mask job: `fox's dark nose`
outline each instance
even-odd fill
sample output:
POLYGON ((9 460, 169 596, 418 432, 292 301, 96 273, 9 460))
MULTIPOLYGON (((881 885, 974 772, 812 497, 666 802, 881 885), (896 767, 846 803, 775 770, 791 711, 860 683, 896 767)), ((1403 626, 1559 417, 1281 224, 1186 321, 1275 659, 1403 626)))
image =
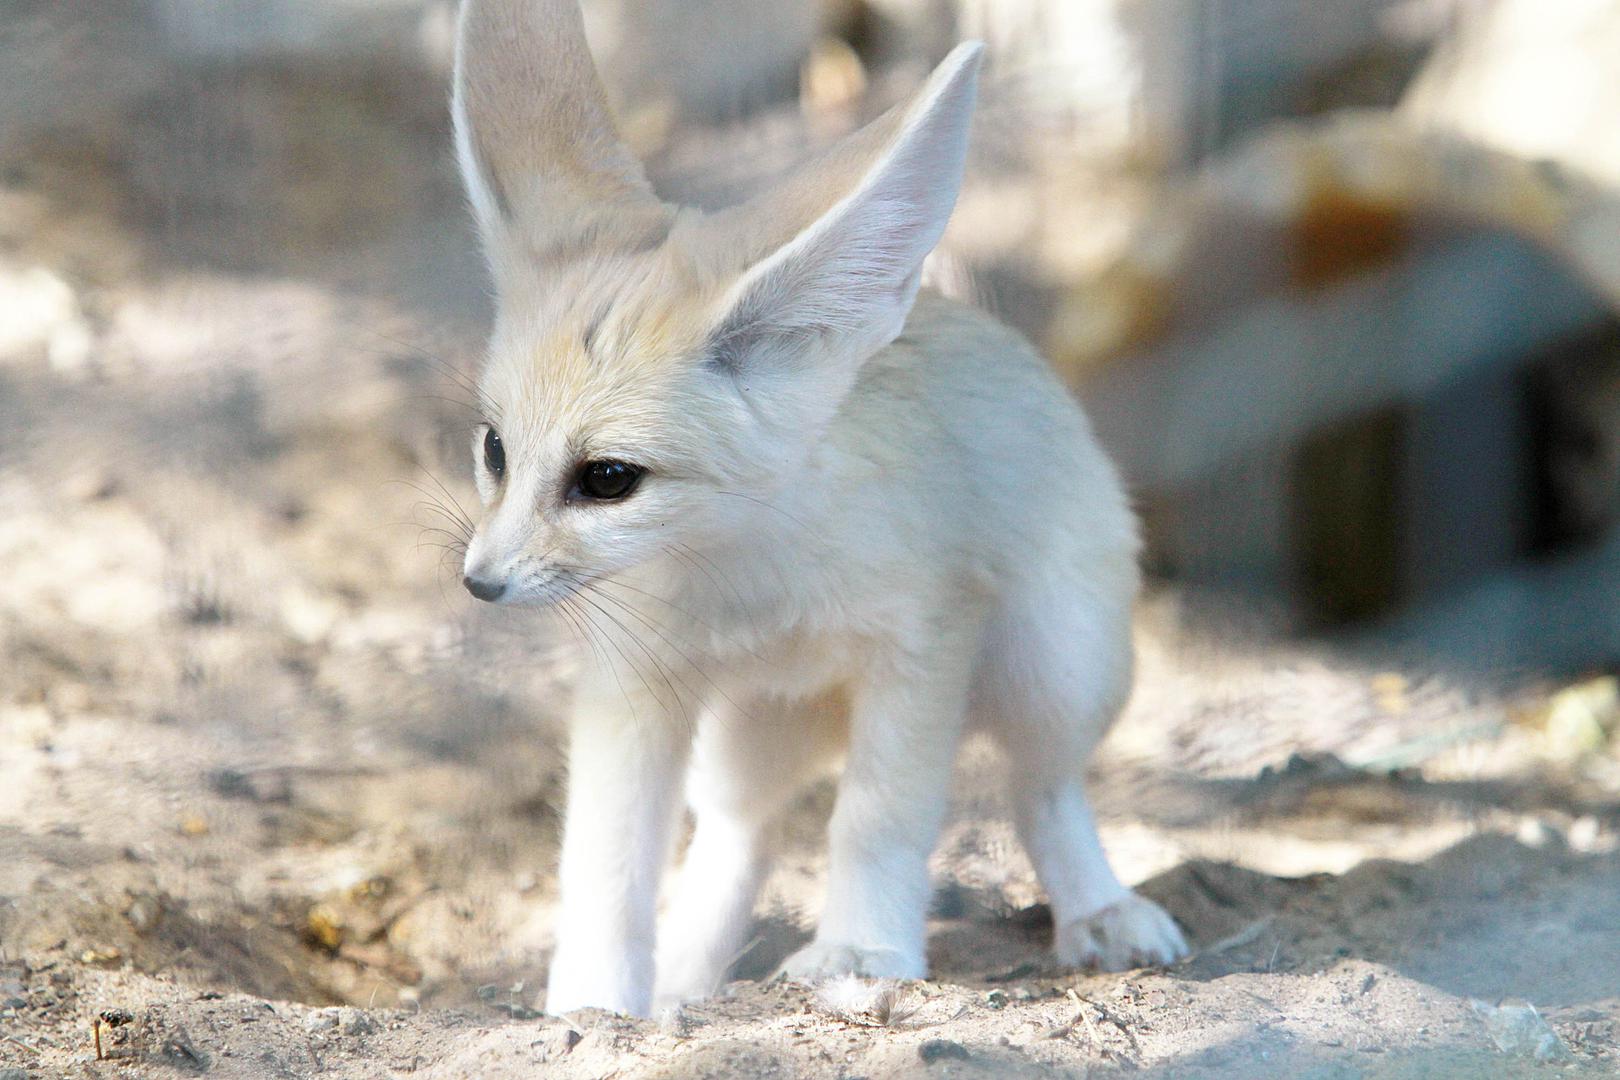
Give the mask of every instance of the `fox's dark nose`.
POLYGON ((498 600, 506 590, 506 583, 486 580, 465 575, 463 582, 467 590, 476 598, 483 601, 492 602, 498 600))

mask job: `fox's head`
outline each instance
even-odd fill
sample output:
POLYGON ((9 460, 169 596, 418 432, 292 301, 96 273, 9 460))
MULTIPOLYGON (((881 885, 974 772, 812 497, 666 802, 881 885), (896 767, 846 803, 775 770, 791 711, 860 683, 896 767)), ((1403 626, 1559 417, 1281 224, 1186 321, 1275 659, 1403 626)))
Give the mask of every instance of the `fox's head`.
POLYGON ((627 569, 669 551, 748 533, 794 477, 842 404, 866 359, 899 336, 918 289, 923 261, 942 234, 961 182, 980 48, 969 44, 951 53, 916 97, 852 135, 786 182, 748 203, 710 215, 663 204, 614 130, 574 0, 464 0, 459 24, 453 109, 459 162, 497 288, 497 314, 480 391, 488 414, 472 446, 485 514, 466 551, 465 583, 486 601, 549 602, 565 596, 581 581, 627 569))

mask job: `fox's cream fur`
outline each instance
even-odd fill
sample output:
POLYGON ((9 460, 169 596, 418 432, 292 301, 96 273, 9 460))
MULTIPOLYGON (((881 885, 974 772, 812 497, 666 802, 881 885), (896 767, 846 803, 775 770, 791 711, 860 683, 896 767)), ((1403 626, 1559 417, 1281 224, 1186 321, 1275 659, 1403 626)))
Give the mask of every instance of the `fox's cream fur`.
POLYGON ((1060 959, 1109 968, 1177 959, 1186 949, 1170 918, 1122 886, 1106 863, 1082 781, 1082 765, 1129 693, 1130 615, 1138 584, 1135 525, 1117 478, 1074 403, 1025 341, 975 310, 917 290, 922 264, 950 217, 963 167, 980 49, 958 47, 915 97, 753 203, 708 216, 663 205, 614 133, 572 0, 465 0, 459 28, 455 110, 458 153, 498 290, 498 311, 481 388, 490 415, 474 449, 486 513, 465 555, 468 587, 485 598, 549 606, 581 633, 557 939, 545 1007, 554 1014, 589 1005, 634 1013, 714 993, 743 944, 764 863, 763 828, 809 782, 842 761, 824 911, 814 940, 784 964, 791 976, 924 976, 929 855, 946 810, 953 759, 965 730, 986 730, 1006 751, 1019 830, 1052 901, 1060 959), (655 939, 659 887, 679 818, 683 782, 697 828, 655 939), (608 474, 634 485, 602 498, 608 474))

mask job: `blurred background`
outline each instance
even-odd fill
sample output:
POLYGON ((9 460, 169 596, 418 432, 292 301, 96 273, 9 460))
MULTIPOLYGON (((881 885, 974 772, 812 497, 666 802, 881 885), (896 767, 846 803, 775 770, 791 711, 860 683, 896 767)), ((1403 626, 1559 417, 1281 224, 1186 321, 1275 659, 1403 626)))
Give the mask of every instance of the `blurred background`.
MULTIPOLYGON (((738 200, 906 94, 959 38, 990 44, 969 179, 934 270, 941 287, 982 304, 1035 340, 1082 399, 1133 490, 1148 539, 1142 685, 1098 779, 1116 854, 1207 942, 1242 926, 1237 914, 1177 910, 1175 874, 1203 859, 1265 875, 1337 874, 1378 855, 1425 861, 1482 832, 1515 839, 1478 855, 1541 880, 1548 849, 1611 882, 1620 790, 1620 141, 1620 3, 1595 0, 585 0, 586 25, 625 132, 665 197, 712 208, 738 200)), ((523 1012, 546 954, 560 772, 553 719, 562 699, 543 617, 477 607, 460 591, 447 518, 474 502, 465 458, 490 291, 449 153, 447 86, 454 15, 450 0, 0 0, 0 943, 24 986, 47 955, 101 980, 163 973, 184 983, 320 1004, 472 1004, 523 1012)), ((943 874, 1015 908, 1034 902, 1028 875, 971 763, 943 874)), ((1505 927, 1469 958, 1415 960, 1372 930, 1340 947, 1401 963, 1459 994, 1531 993, 1505 927)), ((1620 941, 1571 932, 1543 952, 1537 994, 1587 1003, 1583 972, 1616 971, 1620 941)), ((769 903, 777 938, 803 933, 797 892, 815 879, 814 828, 799 827, 769 903)), ((43 1032, 88 1007, 68 988, 34 1020, 43 1032)), ((766 933, 756 970, 787 947, 766 933)), ((826 815, 824 789, 799 818, 826 815)))

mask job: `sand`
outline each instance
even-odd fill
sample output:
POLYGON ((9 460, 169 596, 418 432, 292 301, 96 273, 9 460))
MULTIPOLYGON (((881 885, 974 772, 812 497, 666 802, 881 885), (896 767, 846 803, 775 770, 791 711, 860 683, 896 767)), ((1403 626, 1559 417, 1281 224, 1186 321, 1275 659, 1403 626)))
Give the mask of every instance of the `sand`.
MULTIPOLYGON (((479 270, 444 154, 386 155, 373 180, 411 222, 310 214, 286 234, 255 229, 262 209, 220 198, 208 228, 158 228, 140 175, 71 140, 36 147, 0 187, 0 297, 9 312, 0 365, 0 1077, 947 1077, 1475 1077, 1620 1075, 1620 771, 1604 722, 1576 746, 1548 709, 1572 674, 1487 685, 1403 659, 1293 643, 1161 585, 1143 606, 1138 696, 1092 768, 1106 840, 1122 872, 1181 921, 1197 951, 1175 968, 1099 976, 1061 970, 1045 959, 1050 916, 1011 834, 986 750, 966 750, 953 819, 938 849, 929 981, 813 990, 769 978, 812 924, 824 867, 820 838, 832 789, 812 790, 783 824, 757 936, 725 997, 654 1020, 534 1012, 549 953, 562 778, 556 722, 566 700, 545 618, 475 605, 440 549, 443 505, 467 499, 465 374, 476 362, 483 317, 479 270)), ((341 175, 331 188, 274 191, 304 208, 362 185, 341 175)), ((207 169, 179 182, 220 197, 231 176, 207 169)), ((247 88, 272 103, 290 91, 273 81, 247 88)))

